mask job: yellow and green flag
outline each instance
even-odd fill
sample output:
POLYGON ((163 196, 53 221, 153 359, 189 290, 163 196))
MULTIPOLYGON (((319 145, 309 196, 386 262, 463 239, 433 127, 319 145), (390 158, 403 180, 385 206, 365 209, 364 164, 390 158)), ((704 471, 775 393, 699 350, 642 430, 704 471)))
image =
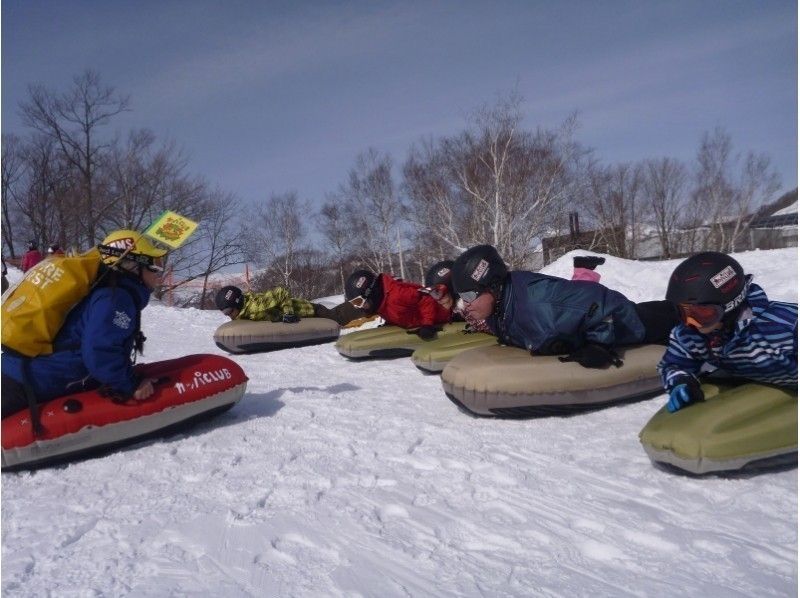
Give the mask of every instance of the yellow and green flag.
POLYGON ((199 224, 174 212, 167 210, 162 213, 143 233, 149 237, 174 249, 180 247, 191 235, 199 224))

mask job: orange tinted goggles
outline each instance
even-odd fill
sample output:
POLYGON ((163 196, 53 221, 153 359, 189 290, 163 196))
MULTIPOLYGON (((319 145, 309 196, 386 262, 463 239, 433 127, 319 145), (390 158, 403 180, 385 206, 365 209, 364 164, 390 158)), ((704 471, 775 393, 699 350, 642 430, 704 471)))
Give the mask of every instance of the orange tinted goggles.
POLYGON ((680 304, 678 305, 682 320, 686 325, 698 328, 705 328, 713 325, 721 321, 724 315, 724 310, 722 306, 713 304, 680 304))

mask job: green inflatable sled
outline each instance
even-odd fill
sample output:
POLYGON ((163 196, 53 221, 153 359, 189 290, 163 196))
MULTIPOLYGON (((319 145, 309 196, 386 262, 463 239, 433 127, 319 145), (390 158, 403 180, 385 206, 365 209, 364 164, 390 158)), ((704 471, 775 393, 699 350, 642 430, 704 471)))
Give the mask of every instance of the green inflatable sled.
POLYGON ((798 415, 796 390, 754 383, 737 384, 730 382, 716 382, 702 385, 706 400, 669 414, 665 406, 655 414, 641 431, 639 437, 644 449, 654 463, 668 469, 696 475, 763 470, 797 464, 797 437, 798 415))
POLYGON ((453 323, 444 325, 442 330, 438 332, 436 338, 428 341, 423 340, 412 331, 395 326, 382 326, 377 328, 354 332, 340 337, 336 344, 337 351, 343 356, 353 360, 376 358, 391 358, 408 357, 416 350, 427 343, 431 343, 446 336, 462 332, 465 327, 465 323, 453 323))
POLYGON ((468 333, 463 331, 456 334, 448 334, 424 344, 413 352, 411 358, 416 367, 424 372, 433 374, 441 372, 452 358, 466 350, 481 347, 497 345, 497 337, 481 332, 468 333))

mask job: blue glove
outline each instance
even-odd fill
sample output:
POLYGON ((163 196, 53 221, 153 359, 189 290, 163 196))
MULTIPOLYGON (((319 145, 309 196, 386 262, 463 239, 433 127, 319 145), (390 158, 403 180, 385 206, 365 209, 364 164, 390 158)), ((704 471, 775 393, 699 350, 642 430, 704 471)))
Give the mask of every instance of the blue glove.
POLYGON ((699 384, 694 380, 681 383, 674 387, 670 392, 667 408, 668 412, 674 413, 684 407, 696 402, 702 401, 704 398, 703 392, 699 384))

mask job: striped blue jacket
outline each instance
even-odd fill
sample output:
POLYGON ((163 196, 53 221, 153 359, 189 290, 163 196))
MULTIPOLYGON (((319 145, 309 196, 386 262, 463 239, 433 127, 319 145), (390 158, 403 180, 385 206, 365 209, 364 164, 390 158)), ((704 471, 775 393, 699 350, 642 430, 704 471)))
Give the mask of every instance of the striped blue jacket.
POLYGON ((798 346, 797 327, 798 309, 796 303, 769 301, 763 290, 757 284, 751 284, 748 292, 746 301, 752 315, 738 321, 733 331, 718 346, 710 347, 709 337, 690 327, 680 324, 671 331, 669 346, 658 366, 664 387, 668 392, 688 376, 696 377, 706 363, 713 369, 720 368, 734 377, 783 386, 796 385, 798 369, 797 352, 798 346))

